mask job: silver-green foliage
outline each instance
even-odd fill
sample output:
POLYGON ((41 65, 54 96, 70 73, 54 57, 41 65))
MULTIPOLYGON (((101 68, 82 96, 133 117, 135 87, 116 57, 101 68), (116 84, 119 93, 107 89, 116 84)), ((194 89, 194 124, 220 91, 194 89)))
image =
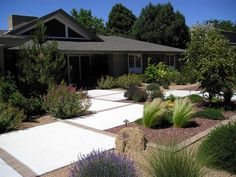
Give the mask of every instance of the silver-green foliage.
POLYGON ((155 99, 151 102, 145 103, 144 108, 143 114, 142 123, 145 127, 150 127, 154 125, 157 121, 164 117, 164 116, 167 111, 165 102, 164 102, 160 99, 155 99))
POLYGON ((113 77, 111 76, 105 76, 107 77, 102 76, 97 82, 97 87, 100 89, 109 89, 114 87, 115 86, 115 82, 113 77))
POLYGON ((188 121, 188 120, 192 118, 195 113, 194 106, 194 104, 187 98, 180 98, 175 100, 173 110, 173 118, 172 116, 174 126, 180 128, 180 127, 184 127, 188 121))

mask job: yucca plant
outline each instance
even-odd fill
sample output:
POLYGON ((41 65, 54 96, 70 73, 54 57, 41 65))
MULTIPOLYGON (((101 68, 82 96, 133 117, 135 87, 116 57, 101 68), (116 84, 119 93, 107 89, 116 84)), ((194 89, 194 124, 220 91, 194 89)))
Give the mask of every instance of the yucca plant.
POLYGON ((177 152, 177 147, 174 143, 173 145, 171 145, 166 149, 165 150, 161 149, 154 149, 148 153, 147 157, 144 157, 145 161, 143 162, 142 162, 141 166, 143 170, 148 176, 153 177, 203 177, 205 174, 204 167, 208 162, 208 158, 203 159, 199 162, 194 152, 190 150, 184 149, 180 151, 177 152))
POLYGON ((173 111, 173 115, 172 119, 173 121, 174 127, 176 127, 180 128, 185 126, 189 119, 191 119, 196 112, 194 108, 194 104, 192 103, 191 102, 188 98, 183 98, 185 99, 176 99, 174 103, 173 111))
POLYGON ((145 127, 149 127, 149 128, 153 126, 157 121, 164 117, 165 113, 167 112, 166 107, 166 106, 165 102, 160 99, 154 99, 152 102, 146 103, 145 102, 143 114, 142 123, 145 127))

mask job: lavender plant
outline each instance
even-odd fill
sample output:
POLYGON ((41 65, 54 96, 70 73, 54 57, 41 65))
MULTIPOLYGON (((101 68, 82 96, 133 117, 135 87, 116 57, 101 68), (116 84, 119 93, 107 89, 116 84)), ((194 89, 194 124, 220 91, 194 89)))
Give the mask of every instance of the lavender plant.
POLYGON ((98 150, 99 151, 92 151, 89 155, 81 156, 81 159, 77 161, 73 167, 72 168, 70 173, 70 177, 137 177, 137 175, 135 167, 134 162, 126 156, 114 153, 113 151, 108 151, 102 152, 98 150))

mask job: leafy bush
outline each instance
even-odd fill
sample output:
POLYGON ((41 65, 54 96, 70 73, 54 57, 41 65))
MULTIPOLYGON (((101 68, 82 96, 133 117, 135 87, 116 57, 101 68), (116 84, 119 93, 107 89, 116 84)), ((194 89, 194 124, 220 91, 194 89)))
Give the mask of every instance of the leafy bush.
POLYGON ((198 95, 194 94, 187 97, 191 100, 192 103, 197 103, 202 102, 205 100, 202 98, 203 97, 198 95))
POLYGON ((76 92, 76 88, 75 88, 71 86, 67 86, 64 84, 59 84, 61 85, 51 87, 48 92, 46 96, 44 98, 44 102, 43 104, 46 111, 52 115, 56 117, 63 118, 70 118, 76 116, 82 115, 82 114, 86 113, 91 104, 90 105, 90 100, 88 97, 87 92, 85 92, 81 90, 78 92, 76 92))
POLYGON ((198 155, 199 157, 206 156, 214 156, 215 160, 210 163, 209 166, 226 170, 235 174, 236 174, 236 124, 227 124, 229 125, 224 125, 213 130, 203 141, 198 150, 198 155))
POLYGON ((218 109, 211 108, 207 108, 202 111, 196 113, 195 116, 200 117, 205 117, 209 119, 217 120, 221 120, 224 119, 224 114, 223 116, 222 110, 218 109))
POLYGON ((123 75, 117 78, 116 81, 116 86, 120 88, 127 89, 132 86, 141 86, 142 84, 142 77, 140 75, 134 74, 129 74, 127 75, 123 75))
POLYGON ((134 100, 136 102, 143 102, 147 100, 148 96, 148 95, 145 89, 137 87, 138 86, 131 86, 124 94, 125 98, 126 96, 128 100, 134 100))
POLYGON ((172 83, 176 83, 177 85, 177 83, 181 77, 181 73, 175 69, 169 69, 168 72, 168 76, 167 74, 168 80, 172 83))
POLYGON ((174 126, 180 128, 180 127, 184 127, 188 121, 188 120, 192 118, 195 113, 195 111, 191 102, 188 98, 183 98, 185 99, 176 99, 174 103, 173 112, 173 122, 174 126))
POLYGON ((16 92, 17 88, 16 84, 12 76, 11 77, 9 73, 7 76, 3 77, 0 78, 0 100, 2 101, 7 102, 9 98, 12 93, 16 92))
POLYGON ((167 78, 168 74, 168 66, 165 64, 161 62, 157 64, 151 64, 150 62, 150 58, 148 61, 148 67, 146 68, 144 73, 149 82, 160 82, 162 80, 167 78))
POLYGON ((108 76, 104 77, 103 76, 98 80, 97 85, 97 87, 101 89, 110 89, 114 87, 115 85, 115 81, 113 77, 112 76, 108 76))
POLYGON ((157 123, 157 121, 163 118, 167 110, 166 111, 166 106, 165 102, 164 102, 160 99, 155 99, 151 102, 145 103, 143 113, 142 123, 145 127, 149 127, 149 128, 153 126, 157 123))
POLYGON ((155 90, 160 90, 160 85, 156 83, 151 83, 147 85, 146 88, 148 90, 152 90, 150 91, 155 90))
POLYGON ((232 96, 233 98, 234 93, 232 89, 226 89, 223 94, 224 99, 225 103, 230 103, 231 101, 232 96))
POLYGON ((204 165, 208 163, 207 160, 200 162, 192 151, 186 149, 180 150, 182 151, 177 152, 177 148, 175 145, 171 145, 167 150, 163 150, 155 149, 151 151, 150 152, 147 157, 144 158, 146 162, 145 165, 142 165, 144 171, 151 177, 202 177, 205 175, 204 172, 204 165))
POLYGON ((169 81, 165 80, 162 80, 164 81, 160 81, 162 82, 160 83, 163 88, 165 89, 169 89, 170 84, 169 81))
POLYGON ((25 118, 23 111, 22 111, 17 108, 12 107, 10 104, 8 104, 0 102, 0 133, 2 133, 12 129, 16 129, 25 118))
POLYGON ((159 89, 160 90, 152 90, 150 93, 150 99, 152 100, 156 98, 160 98, 163 99, 164 97, 163 91, 159 89))
POLYGON ((80 157, 82 159, 78 161, 72 169, 70 173, 70 177, 137 177, 137 173, 136 171, 134 162, 127 157, 122 155, 116 154, 115 152, 109 151, 102 152, 100 151, 92 151, 89 155, 80 157))
POLYGON ((25 111, 23 112, 29 116, 41 114, 43 112, 42 105, 43 101, 41 97, 35 97, 27 98, 22 94, 21 93, 16 91, 10 96, 9 101, 12 105, 21 109, 25 111))

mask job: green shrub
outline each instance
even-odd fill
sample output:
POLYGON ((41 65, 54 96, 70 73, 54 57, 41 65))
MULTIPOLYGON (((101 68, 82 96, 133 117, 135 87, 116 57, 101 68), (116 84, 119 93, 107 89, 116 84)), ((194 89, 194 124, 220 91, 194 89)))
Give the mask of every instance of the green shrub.
POLYGON ((0 79, 0 100, 6 102, 7 102, 11 94, 12 94, 17 91, 17 87, 13 78, 13 77, 10 76, 10 74, 6 75, 8 76, 2 77, 0 79))
POLYGON ((192 118, 195 113, 195 111, 191 102, 188 98, 183 98, 185 99, 176 99, 174 103, 173 112, 173 123, 175 127, 179 127, 177 128, 183 127, 187 124, 188 120, 192 118))
POLYGON ((172 94, 168 96, 165 100, 173 102, 178 98, 176 97, 172 94))
POLYGON ((223 94, 224 99, 225 103, 230 103, 231 101, 232 96, 233 98, 234 93, 232 89, 226 89, 223 94))
POLYGON ((35 97, 27 98, 22 94, 20 92, 16 91, 11 96, 10 94, 9 103, 16 107, 20 108, 21 109, 25 111, 23 112, 29 116, 42 114, 41 113, 43 112, 42 106, 42 103, 43 101, 41 97, 35 97))
POLYGON ((224 119, 224 114, 223 116, 222 110, 218 109, 210 108, 206 108, 202 111, 200 111, 195 114, 195 116, 200 117, 205 117, 209 119, 217 120, 221 120, 224 119))
POLYGON ((169 81, 169 82, 173 83, 177 83, 180 79, 181 77, 181 73, 175 69, 169 69, 168 72, 168 76, 167 77, 169 81))
POLYGON ((134 74, 129 74, 127 75, 123 75, 117 78, 116 81, 116 86, 120 88, 127 89, 132 86, 141 86, 142 84, 142 77, 140 75, 134 74))
POLYGON ((169 89, 170 84, 169 81, 161 81, 161 86, 165 89, 169 89))
POLYGON ((81 90, 77 93, 75 88, 71 86, 67 86, 64 84, 59 84, 61 85, 51 87, 48 92, 46 96, 44 98, 44 102, 43 104, 46 111, 52 115, 59 118, 69 118, 82 115, 86 113, 91 104, 87 94, 88 93, 81 90))
POLYGON ((98 80, 97 84, 97 88, 102 89, 110 89, 114 87, 115 85, 115 81, 113 77, 112 76, 108 76, 104 77, 103 76, 98 80))
POLYGON ((167 110, 166 111, 166 106, 165 102, 164 102, 160 99, 155 99, 151 102, 145 103, 143 113, 142 123, 145 127, 149 127, 149 128, 153 126, 157 123, 157 121, 163 118, 167 110))
POLYGON ((233 173, 236 174, 236 124, 227 124, 229 125, 224 125, 213 130, 203 141, 200 146, 198 150, 198 155, 201 159, 202 156, 211 156, 215 157, 214 161, 213 161, 208 165, 211 167, 219 168, 233 173))
POLYGON ((160 90, 160 85, 156 83, 151 83, 147 85, 146 88, 148 90, 152 90, 150 91, 155 90, 160 90))
POLYGON ((160 82, 162 80, 167 78, 168 76, 168 66, 165 64, 161 62, 157 64, 151 64, 150 62, 150 58, 148 61, 148 67, 146 68, 144 73, 149 82, 160 82))
POLYGON ((151 177, 202 177, 205 175, 204 170, 204 165, 208 163, 207 160, 199 162, 195 154, 190 150, 184 149, 178 152, 177 153, 177 149, 176 145, 172 145, 167 149, 166 150, 160 149, 153 149, 144 159, 146 163, 142 163, 141 166, 144 171, 145 172, 151 177))
POLYGON ((202 98, 203 97, 198 95, 194 94, 187 97, 191 100, 192 103, 197 103, 202 102, 205 100, 202 98))
POLYGON ((148 95, 145 89, 137 87, 138 86, 131 86, 124 94, 125 98, 126 96, 128 100, 134 100, 136 102, 145 102, 147 100, 148 96, 148 95))
POLYGON ((156 99, 154 98, 159 98, 163 99, 164 97, 163 91, 159 89, 160 90, 152 90, 149 95, 151 100, 156 99))
POLYGON ((3 133, 9 130, 15 129, 19 127, 22 121, 23 120, 25 119, 25 115, 24 115, 23 111, 22 111, 17 108, 13 107, 9 104, 4 103, 0 102, 0 133, 3 133))

